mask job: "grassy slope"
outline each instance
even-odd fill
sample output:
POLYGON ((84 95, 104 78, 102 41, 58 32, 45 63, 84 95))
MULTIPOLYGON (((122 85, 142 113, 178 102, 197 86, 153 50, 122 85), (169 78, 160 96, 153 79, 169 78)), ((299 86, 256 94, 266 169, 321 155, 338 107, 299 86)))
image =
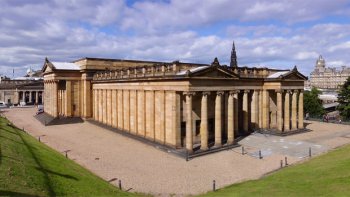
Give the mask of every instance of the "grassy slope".
POLYGON ((210 192, 202 196, 350 196, 350 147, 348 144, 347 146, 340 148, 329 153, 312 159, 311 160, 301 164, 289 167, 258 180, 245 182, 232 185, 215 192, 210 192))
POLYGON ((39 142, 34 138, 13 127, 7 125, 8 121, 0 117, 0 196, 5 195, 16 195, 37 196, 117 196, 134 196, 134 194, 123 192, 85 169, 44 144, 39 142))

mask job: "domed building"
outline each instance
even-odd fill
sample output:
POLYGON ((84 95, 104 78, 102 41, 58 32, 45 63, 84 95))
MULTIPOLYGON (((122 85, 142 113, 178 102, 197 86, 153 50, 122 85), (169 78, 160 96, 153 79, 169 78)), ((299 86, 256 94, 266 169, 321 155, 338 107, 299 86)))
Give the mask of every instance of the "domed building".
POLYGON ((314 71, 311 72, 310 77, 310 85, 311 87, 315 87, 321 89, 329 89, 334 90, 339 88, 346 80, 350 75, 350 68, 346 67, 347 66, 342 66, 340 70, 334 67, 326 67, 326 63, 324 58, 320 55, 318 59, 316 60, 315 67, 314 71))

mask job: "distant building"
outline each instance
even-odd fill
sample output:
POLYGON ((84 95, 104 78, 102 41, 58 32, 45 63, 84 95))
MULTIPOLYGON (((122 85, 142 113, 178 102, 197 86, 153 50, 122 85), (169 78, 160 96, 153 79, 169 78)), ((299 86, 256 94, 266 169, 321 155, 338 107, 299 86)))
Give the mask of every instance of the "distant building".
POLYGON ((43 95, 44 89, 42 73, 41 71, 35 71, 31 69, 28 69, 26 74, 24 77, 20 77, 12 79, 5 76, 0 76, 0 100, 10 105, 13 104, 43 104, 43 95))
MULTIPOLYGON (((311 72, 309 86, 311 87, 315 87, 321 89, 334 89, 332 90, 338 89, 340 85, 343 85, 346 80, 350 75, 350 68, 343 66, 342 66, 340 70, 334 67, 330 67, 326 68, 326 64, 324 58, 320 55, 316 62, 314 71, 311 72)), ((306 87, 309 84, 305 84, 306 87)))

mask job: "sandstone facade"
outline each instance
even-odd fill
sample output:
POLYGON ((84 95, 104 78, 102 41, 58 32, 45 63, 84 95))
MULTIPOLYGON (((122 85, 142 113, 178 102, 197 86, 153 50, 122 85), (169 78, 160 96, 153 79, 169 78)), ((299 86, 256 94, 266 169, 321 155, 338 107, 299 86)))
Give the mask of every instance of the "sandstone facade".
POLYGON ((51 62, 46 59, 43 69, 45 89, 45 112, 54 117, 63 116, 75 116, 92 119, 101 123, 149 140, 176 148, 184 148, 191 152, 197 147, 204 151, 209 148, 232 144, 237 137, 259 129, 269 129, 281 132, 286 132, 303 128, 303 93, 305 77, 295 69, 289 70, 277 70, 265 68, 229 67, 221 65, 216 58, 211 65, 174 62, 157 62, 126 60, 85 58, 71 63, 51 62))

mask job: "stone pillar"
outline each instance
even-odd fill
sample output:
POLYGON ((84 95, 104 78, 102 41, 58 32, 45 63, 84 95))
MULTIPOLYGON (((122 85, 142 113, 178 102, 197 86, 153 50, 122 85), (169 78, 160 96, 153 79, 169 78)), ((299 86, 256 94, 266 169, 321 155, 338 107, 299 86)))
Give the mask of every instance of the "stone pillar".
POLYGON ((303 124, 304 119, 304 115, 303 100, 303 90, 300 90, 299 96, 298 109, 298 127, 299 129, 303 129, 304 127, 304 122, 303 124))
POLYGON ((252 98, 251 103, 251 128, 254 129, 258 128, 258 115, 257 117, 258 113, 258 90, 253 90, 252 98))
POLYGON ((283 131, 283 114, 282 97, 282 90, 276 90, 277 98, 277 127, 278 131, 283 131))
POLYGON ((72 86, 71 81, 66 81, 66 107, 65 106, 66 110, 66 116, 68 116, 68 117, 73 115, 72 112, 72 88, 71 90, 72 86))
POLYGON ((234 110, 235 108, 234 113, 234 131, 237 133, 239 129, 238 126, 239 128, 238 122, 239 118, 238 111, 238 95, 240 91, 241 90, 235 90, 234 93, 234 110))
POLYGON ((184 92, 184 94, 186 97, 186 148, 189 153, 193 152, 193 134, 192 130, 193 126, 192 117, 192 98, 194 94, 194 92, 184 92))
POLYGON ((112 100, 112 90, 108 89, 107 92, 107 99, 106 97, 107 105, 106 103, 107 109, 107 124, 108 126, 112 126, 112 102, 111 104, 112 100))
POLYGON ((82 92, 82 99, 83 103, 82 110, 82 116, 86 118, 91 117, 92 115, 92 109, 91 105, 92 105, 91 99, 92 95, 91 90, 91 83, 92 77, 87 73, 83 73, 82 76, 83 81, 82 82, 82 87, 83 85, 82 92))
POLYGON ((96 113, 96 105, 97 103, 96 90, 93 89, 92 91, 93 97, 93 109, 92 107, 93 115, 93 120, 96 120, 96 116, 97 118, 96 113))
POLYGON ((260 91, 259 98, 259 102, 258 100, 259 104, 259 109, 260 107, 259 112, 259 127, 260 129, 263 128, 263 91, 260 91))
POLYGON ((225 93, 220 91, 218 92, 217 93, 215 103, 215 144, 214 146, 218 147, 222 145, 222 113, 221 115, 222 111, 221 107, 222 105, 222 95, 225 93))
POLYGON ((29 91, 29 103, 33 102, 32 101, 32 91, 29 91))
POLYGON ((118 123, 117 117, 118 119, 117 114, 117 107, 118 109, 117 102, 117 90, 112 90, 112 126, 116 128, 117 128, 117 121, 118 123))
POLYGON ((270 127, 270 107, 269 103, 270 99, 268 90, 264 90, 263 93, 263 111, 262 116, 263 122, 262 124, 264 129, 269 129, 270 127))
POLYGON ((292 93, 292 116, 291 120, 292 120, 291 122, 292 130, 296 130, 297 128, 297 97, 298 91, 296 90, 295 89, 292 93))
POLYGON ((228 120, 227 127, 227 144, 229 145, 233 143, 234 141, 234 132, 235 120, 234 116, 236 109, 234 105, 234 96, 236 93, 236 91, 231 91, 229 92, 228 101, 228 115, 227 122, 228 120))
POLYGON ((53 87, 53 104, 54 108, 52 109, 54 109, 53 114, 54 117, 58 117, 58 81, 55 81, 53 85, 54 89, 53 87))
POLYGON ((284 111, 284 131, 289 131, 290 129, 290 97, 289 93, 290 95, 290 90, 287 90, 285 94, 284 111))
POLYGON ((200 127, 201 141, 201 150, 207 150, 208 148, 208 94, 209 96, 210 92, 204 92, 202 93, 201 108, 201 123, 200 127))
POLYGON ((103 107, 102 112, 103 110, 102 121, 105 125, 106 123, 107 125, 107 109, 108 111, 107 106, 107 89, 104 89, 102 94, 103 95, 102 99, 103 107))
POLYGON ((103 121, 103 91, 102 89, 98 89, 98 121, 102 123, 103 121))
POLYGON ((38 97, 39 99, 38 94, 40 92, 36 91, 35 94, 35 104, 36 104, 40 103, 38 101, 38 97))
POLYGON ((256 101, 256 107, 255 118, 256 122, 255 127, 256 125, 255 129, 259 129, 260 128, 259 125, 260 124, 259 121, 260 121, 259 118, 260 110, 261 112, 260 107, 261 107, 259 99, 260 97, 261 91, 259 90, 255 90, 256 94, 256 99, 255 97, 256 101))
POLYGON ((248 102, 248 95, 250 91, 248 90, 244 90, 243 101, 243 128, 246 133, 249 129, 249 119, 248 102))

